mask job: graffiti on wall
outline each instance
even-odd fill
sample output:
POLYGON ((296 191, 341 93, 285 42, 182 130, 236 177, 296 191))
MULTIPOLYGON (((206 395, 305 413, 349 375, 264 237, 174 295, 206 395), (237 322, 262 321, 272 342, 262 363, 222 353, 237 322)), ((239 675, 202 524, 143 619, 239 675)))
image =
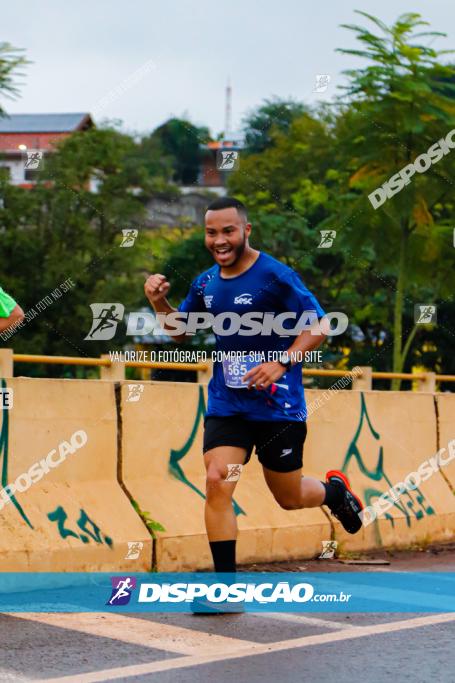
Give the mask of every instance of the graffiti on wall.
MULTIPOLYGON (((361 400, 359 421, 354 435, 348 447, 341 470, 345 472, 355 464, 364 476, 376 483, 365 488, 363 492, 363 498, 367 506, 371 504, 396 483, 391 481, 384 468, 384 456, 383 447, 380 443, 380 435, 374 428, 368 412, 364 394, 360 393, 361 400), (375 465, 372 469, 368 468, 362 455, 358 443, 360 438, 364 433, 364 429, 377 443, 377 460, 375 465), (382 485, 383 489, 378 487, 382 485)), ((432 515, 436 513, 420 489, 416 488, 412 491, 407 491, 402 495, 400 500, 395 501, 394 505, 405 517, 407 526, 410 527, 413 519, 420 520, 426 515, 432 515)), ((394 528, 395 521, 392 515, 385 513, 384 518, 388 520, 394 528)), ((377 540, 381 541, 377 518, 374 523, 377 540)))
MULTIPOLYGON (((98 526, 91 520, 83 509, 80 509, 80 513, 79 518, 76 523, 82 534, 73 531, 65 526, 67 515, 62 506, 58 506, 54 511, 50 512, 47 516, 51 522, 56 522, 61 538, 73 537, 79 539, 83 544, 89 543, 91 539, 97 543, 104 543, 110 547, 114 546, 111 538, 103 534, 98 526)), ((5 488, 9 482, 8 478, 9 456, 9 410, 1 410, 2 418, 0 437, 0 484, 1 488, 5 488)), ((23 508, 17 500, 15 495, 10 495, 11 502, 14 506, 25 523, 32 529, 35 529, 23 508)), ((6 389, 7 385, 5 380, 1 379, 1 388, 6 389)))
MULTIPOLYGON (((2 415, 2 426, 0 436, 0 451, 1 473, 0 482, 1 488, 5 488, 8 484, 9 450, 9 410, 4 409, 1 411, 2 415)), ((10 495, 11 502, 14 506, 22 518, 30 528, 34 528, 28 517, 14 495, 10 495)), ((7 386, 6 381, 2 378, 1 383, 1 388, 6 390, 7 386)))
MULTIPOLYGON (((171 448, 169 463, 169 470, 172 475, 192 489, 196 494, 205 499, 206 495, 187 478, 179 462, 187 455, 194 443, 200 424, 203 420, 206 412, 206 408, 203 387, 199 386, 199 391, 198 400, 194 422, 188 437, 182 448, 177 450, 171 448)), ((233 507, 236 515, 246 515, 244 511, 234 499, 233 501, 233 507)))
POLYGON ((113 542, 110 537, 103 534, 97 524, 91 520, 83 509, 80 509, 80 513, 79 518, 76 523, 82 534, 75 532, 66 526, 68 515, 63 507, 59 505, 55 510, 47 514, 49 520, 56 523, 58 531, 62 539, 71 537, 80 539, 84 544, 89 543, 91 539, 99 544, 105 543, 112 548, 113 542))

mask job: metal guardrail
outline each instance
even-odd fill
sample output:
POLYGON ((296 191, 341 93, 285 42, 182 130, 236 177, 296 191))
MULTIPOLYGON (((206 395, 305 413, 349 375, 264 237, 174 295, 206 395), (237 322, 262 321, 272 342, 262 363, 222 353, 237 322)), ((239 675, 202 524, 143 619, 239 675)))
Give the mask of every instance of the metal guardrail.
MULTIPOLYGON (((16 354, 9 350, 2 350, 0 354, 0 369, 1 367, 1 354, 9 353, 10 362, 53 364, 100 367, 102 379, 124 379, 124 371, 126 367, 146 369, 156 369, 186 371, 196 371, 198 375, 198 381, 205 381, 210 377, 212 369, 212 362, 190 363, 144 361, 129 361, 119 362, 111 360, 107 355, 95 358, 39 355, 25 354, 16 354)), ((435 391, 435 382, 455 382, 455 375, 441 375, 430 372, 426 373, 401 373, 373 371, 371 367, 363 366, 354 371, 350 370, 323 369, 303 368, 303 376, 324 377, 352 378, 353 388, 371 389, 372 379, 401 379, 414 381, 419 383, 419 388, 426 391, 435 391)))
MULTIPOLYGON (((68 365, 87 366, 111 367, 120 364, 111 360, 107 357, 94 358, 55 356, 20 354, 13 354, 13 361, 27 363, 43 363, 68 365)), ((121 363, 122 366, 127 367, 181 370, 208 371, 210 366, 206 363, 190 363, 139 361, 126 361, 121 363)))

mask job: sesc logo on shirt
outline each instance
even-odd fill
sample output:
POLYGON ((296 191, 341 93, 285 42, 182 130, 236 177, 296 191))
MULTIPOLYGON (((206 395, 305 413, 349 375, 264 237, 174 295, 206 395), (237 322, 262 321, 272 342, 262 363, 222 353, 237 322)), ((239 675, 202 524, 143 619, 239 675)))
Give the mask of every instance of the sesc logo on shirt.
POLYGON ((242 304, 247 305, 252 304, 252 294, 248 293, 244 293, 240 295, 239 295, 234 298, 234 304, 242 304))

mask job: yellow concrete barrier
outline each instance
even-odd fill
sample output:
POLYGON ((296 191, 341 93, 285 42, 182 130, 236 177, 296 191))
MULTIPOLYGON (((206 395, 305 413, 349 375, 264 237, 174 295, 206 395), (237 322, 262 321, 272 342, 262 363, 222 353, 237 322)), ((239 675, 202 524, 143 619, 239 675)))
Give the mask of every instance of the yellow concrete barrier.
MULTIPOLYGON (((447 449, 449 442, 455 440, 455 394, 444 393, 436 394, 438 416, 439 434, 439 447, 447 449)), ((441 469, 455 495, 455 459, 454 459, 441 469)))
MULTIPOLYGON (((211 557, 205 532, 203 511, 205 486, 205 473, 202 456, 202 432, 206 398, 205 387, 184 383, 144 383, 144 389, 139 401, 128 401, 129 390, 127 384, 122 384, 122 477, 128 491, 151 516, 165 527, 166 531, 158 534, 157 549, 158 570, 163 571, 180 571, 211 568, 211 557)), ((242 474, 235 493, 235 509, 240 530, 237 555, 240 563, 262 560, 281 560, 316 556, 322 549, 321 540, 330 540, 331 528, 327 517, 320 508, 292 512, 281 510, 264 484, 261 468, 254 455, 242 474)))
POLYGON ((110 382, 16 378, 3 380, 2 384, 13 389, 13 409, 1 411, 0 454, 1 489, 14 484, 17 488, 10 500, 6 493, 0 494, 0 571, 117 571, 148 570, 151 565, 151 538, 117 480, 117 420, 114 385, 110 382), (140 556, 135 560, 127 560, 128 542, 144 543, 140 556))
MULTIPOLYGON (((348 475, 355 490, 367 504, 371 505, 392 486, 401 482, 424 462, 436 454, 438 448, 436 415, 433 394, 368 391, 363 393, 355 391, 330 393, 307 391, 307 401, 318 409, 309 417, 308 436, 305 457, 306 465, 322 477, 327 469, 341 469, 348 475)), ((335 520, 335 535, 344 550, 357 550, 383 546, 392 547, 404 547, 414 543, 430 541, 448 541, 455 537, 455 499, 441 471, 436 471, 416 489, 403 493, 390 510, 353 536, 345 533, 340 524, 335 520)), ((449 400, 441 409, 449 422, 449 400)))
MULTIPOLYGON (((166 532, 158 534, 157 555, 159 571, 172 571, 210 568, 211 562, 203 521, 205 478, 201 454, 205 388, 189 384, 145 384, 140 401, 127 402, 127 385, 122 385, 122 471, 126 488, 154 518, 165 526, 166 532)), ((304 473, 323 479, 328 469, 341 469, 347 473, 354 487, 366 503, 371 505, 392 486, 401 482, 437 452, 437 426, 433 395, 392 392, 343 392, 326 394, 320 391, 307 391, 307 402, 317 408, 309 418, 309 432, 304 455, 304 473)), ((255 455, 243 472, 236 490, 235 505, 239 526, 238 561, 249 562, 313 557, 319 554, 323 541, 331 538, 330 522, 320 508, 292 512, 281 510, 266 487, 257 460, 255 455)), ((414 490, 404 492, 390 510, 355 535, 346 534, 337 520, 330 518, 342 551, 354 551, 379 547, 405 547, 409 544, 453 540, 455 525, 455 499, 443 475, 438 471, 414 490)))
MULTIPOLYGON (((0 412, 0 490, 15 484, 11 499, 0 491, 0 571, 142 571, 151 568, 152 540, 127 496, 133 497, 148 516, 166 528, 157 534, 155 549, 158 570, 175 571, 211 568, 211 559, 203 521, 205 478, 202 456, 202 433, 207 387, 184 383, 144 383, 138 392, 126 382, 120 384, 117 409, 114 382, 15 378, 2 381, 14 390, 14 408, 0 412), (128 558, 128 543, 144 544, 134 560, 128 558)), ((391 487, 406 478, 454 437, 455 396, 422 393, 342 391, 338 393, 307 391, 307 403, 312 406, 304 455, 304 473, 323 479, 328 469, 342 469, 369 506, 391 487)), ((278 506, 265 485, 255 454, 241 476, 235 495, 235 510, 239 525, 238 561, 242 563, 315 557, 322 551, 322 541, 336 537, 344 551, 381 547, 403 547, 417 542, 453 540, 455 527, 455 461, 433 474, 414 490, 403 493, 391 510, 352 537, 320 508, 288 512, 278 506)))

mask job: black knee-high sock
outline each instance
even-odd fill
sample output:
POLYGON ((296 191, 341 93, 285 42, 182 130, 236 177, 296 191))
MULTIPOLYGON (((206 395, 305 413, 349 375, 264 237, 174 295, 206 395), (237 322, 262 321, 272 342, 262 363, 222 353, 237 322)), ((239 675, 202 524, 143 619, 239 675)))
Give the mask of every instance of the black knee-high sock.
POLYGON ((326 493, 325 498, 322 504, 328 506, 330 510, 335 507, 342 501, 343 493, 343 489, 335 484, 320 482, 323 484, 326 493))
POLYGON ((235 557, 236 553, 236 540, 228 540, 226 541, 220 541, 210 542, 210 547, 212 554, 214 564, 215 572, 232 573, 236 572, 236 561, 235 557))

